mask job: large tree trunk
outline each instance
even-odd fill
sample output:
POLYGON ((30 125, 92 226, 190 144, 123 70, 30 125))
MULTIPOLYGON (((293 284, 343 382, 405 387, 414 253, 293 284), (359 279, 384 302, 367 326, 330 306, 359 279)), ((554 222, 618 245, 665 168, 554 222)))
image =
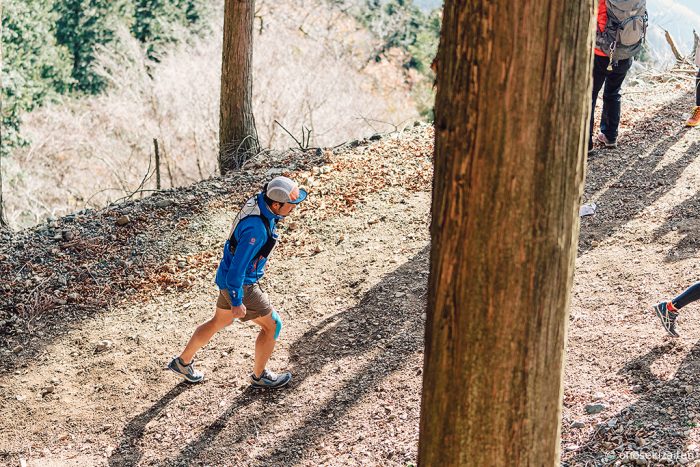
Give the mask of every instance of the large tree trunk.
POLYGON ((259 144, 252 109, 252 73, 253 27, 255 0, 226 0, 223 37, 220 114, 220 134, 219 167, 222 174, 240 166, 247 159, 259 151, 259 144))
POLYGON ((559 2, 529 2, 506 0, 445 1, 442 34, 437 60, 436 139, 431 235, 432 239, 431 270, 419 452, 419 463, 424 466, 558 465, 563 358, 578 227, 577 210, 582 190, 590 98, 593 16, 592 0, 574 0, 559 2))

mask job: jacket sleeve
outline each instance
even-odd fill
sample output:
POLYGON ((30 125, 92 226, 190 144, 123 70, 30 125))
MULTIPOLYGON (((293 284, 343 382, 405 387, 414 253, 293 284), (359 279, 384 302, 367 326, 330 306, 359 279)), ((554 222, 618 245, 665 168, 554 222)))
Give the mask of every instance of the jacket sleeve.
POLYGON ((598 12, 597 21, 598 32, 603 32, 605 29, 608 20, 606 0, 599 0, 599 8, 598 12))
POLYGON ((233 306, 241 306, 243 297, 243 287, 246 270, 248 266, 255 256, 260 250, 267 240, 267 231, 259 218, 252 218, 247 221, 242 221, 238 231, 237 240, 237 246, 228 271, 226 277, 226 286, 230 294, 233 306))

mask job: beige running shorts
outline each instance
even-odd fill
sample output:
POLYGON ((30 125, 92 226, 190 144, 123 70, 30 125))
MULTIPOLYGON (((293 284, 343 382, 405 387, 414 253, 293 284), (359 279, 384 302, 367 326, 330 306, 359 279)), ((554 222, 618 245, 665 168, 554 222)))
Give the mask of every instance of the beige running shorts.
MULTIPOLYGON (((273 308, 269 300, 268 294, 263 291, 257 283, 250 285, 243 285, 243 303, 246 308, 246 315, 240 321, 246 321, 262 317, 272 313, 273 308)), ((221 289, 216 304, 217 308, 226 309, 231 309, 232 303, 227 289, 221 289)))

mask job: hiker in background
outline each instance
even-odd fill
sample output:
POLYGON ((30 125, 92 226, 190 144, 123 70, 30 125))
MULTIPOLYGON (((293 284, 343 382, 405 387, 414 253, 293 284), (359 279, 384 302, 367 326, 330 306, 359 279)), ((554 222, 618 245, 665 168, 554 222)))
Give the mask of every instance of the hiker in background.
POLYGON ((694 127, 700 125, 700 44, 697 44, 695 54, 695 64, 698 68, 698 72, 695 81, 695 93, 696 97, 694 110, 690 118, 687 120, 686 125, 689 127, 694 127))
POLYGON ((661 302, 654 306, 653 309, 667 332, 673 337, 679 337, 675 327, 677 318, 679 314, 680 309, 689 304, 700 299, 700 282, 698 282, 688 288, 681 294, 675 298, 665 302, 661 302))
POLYGON ((280 176, 273 179, 264 186, 263 190, 248 200, 235 217, 229 237, 224 246, 223 257, 216 272, 216 283, 220 290, 214 317, 197 328, 182 353, 171 360, 168 368, 184 377, 189 383, 197 383, 203 380, 203 374, 193 368, 193 360, 195 353, 208 342, 216 333, 232 323, 235 318, 245 321, 251 320, 261 327, 255 346, 254 366, 251 381, 253 387, 266 388, 277 388, 287 385, 293 376, 288 372, 276 374, 265 368, 282 328, 282 320, 270 303, 268 295, 258 286, 258 280, 262 278, 267 260, 277 242, 276 224, 288 215, 307 197, 307 193, 289 178, 280 176))
POLYGON ((603 89, 603 102, 600 131, 595 139, 606 148, 616 148, 621 111, 621 98, 620 91, 624 80, 633 62, 633 58, 641 51, 647 28, 647 19, 646 0, 599 0, 596 34, 596 44, 593 67, 593 86, 588 151, 593 151, 593 136, 594 116, 596 101, 601 88, 603 89))

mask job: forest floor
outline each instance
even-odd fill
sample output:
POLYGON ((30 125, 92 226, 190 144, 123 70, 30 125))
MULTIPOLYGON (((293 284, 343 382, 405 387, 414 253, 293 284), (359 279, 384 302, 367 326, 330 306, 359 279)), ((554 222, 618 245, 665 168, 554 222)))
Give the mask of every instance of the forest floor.
MULTIPOLYGON (((371 141, 354 142, 334 150, 271 154, 233 176, 205 181, 196 185, 61 218, 3 238, 0 247, 0 405, 0 465, 209 465, 213 466, 304 465, 408 466, 416 463, 428 269, 430 199, 433 141, 433 128, 421 125, 371 141), (256 329, 236 322, 198 353, 197 365, 207 374, 203 384, 187 385, 164 367, 182 348, 196 326, 211 316, 217 294, 213 279, 222 244, 238 206, 271 175, 284 172, 310 187, 311 198, 282 225, 282 243, 274 254, 262 285, 286 322, 269 368, 293 371, 292 385, 278 392, 257 392, 248 387, 256 329)), ((692 100, 686 91, 667 84, 627 94, 619 150, 599 150, 589 158, 584 201, 598 204, 595 216, 583 218, 570 320, 562 420, 562 462, 569 465, 613 464, 660 454, 700 456, 700 356, 697 308, 689 307, 680 319, 681 339, 667 338, 649 307, 658 300, 672 296, 700 277, 697 257, 700 238, 700 131, 681 127, 692 100), (597 404, 600 414, 586 414, 586 406, 597 404)))

